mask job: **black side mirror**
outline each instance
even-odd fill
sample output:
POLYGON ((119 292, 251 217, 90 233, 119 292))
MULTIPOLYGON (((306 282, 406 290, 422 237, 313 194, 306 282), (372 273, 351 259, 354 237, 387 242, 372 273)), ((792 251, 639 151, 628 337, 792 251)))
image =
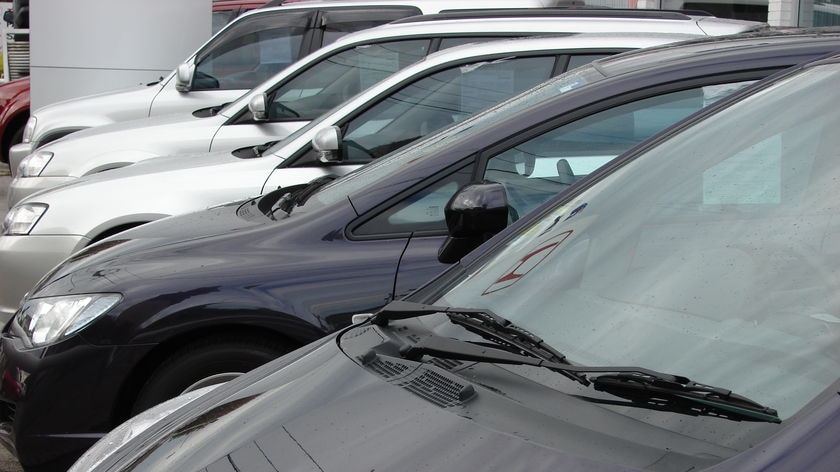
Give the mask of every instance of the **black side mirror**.
POLYGON ((493 182, 483 182, 465 186, 456 193, 447 204, 444 211, 449 234, 439 250, 438 255, 438 260, 443 263, 454 263, 507 226, 509 209, 505 189, 501 184, 493 182))

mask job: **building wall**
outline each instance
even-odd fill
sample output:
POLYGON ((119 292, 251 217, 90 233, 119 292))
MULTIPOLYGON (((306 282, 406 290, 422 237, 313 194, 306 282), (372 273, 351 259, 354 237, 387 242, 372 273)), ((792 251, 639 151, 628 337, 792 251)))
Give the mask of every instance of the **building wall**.
POLYGON ((211 36, 211 0, 59 0, 38 0, 30 3, 30 64, 32 109, 60 100, 152 82, 169 73, 211 36))

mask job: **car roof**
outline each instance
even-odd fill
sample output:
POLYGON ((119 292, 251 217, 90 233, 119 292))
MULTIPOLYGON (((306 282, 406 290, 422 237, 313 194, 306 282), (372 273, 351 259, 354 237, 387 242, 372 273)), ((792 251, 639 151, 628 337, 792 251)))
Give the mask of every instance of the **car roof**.
POLYGON ((779 55, 784 48, 801 48, 811 44, 818 44, 828 41, 837 41, 840 36, 840 27, 772 29, 757 32, 750 32, 737 35, 699 38, 683 42, 658 46, 642 50, 632 51, 599 60, 592 64, 608 77, 650 68, 670 67, 677 62, 696 63, 706 58, 715 62, 720 62, 722 57, 748 54, 754 56, 762 51, 770 55, 779 55))

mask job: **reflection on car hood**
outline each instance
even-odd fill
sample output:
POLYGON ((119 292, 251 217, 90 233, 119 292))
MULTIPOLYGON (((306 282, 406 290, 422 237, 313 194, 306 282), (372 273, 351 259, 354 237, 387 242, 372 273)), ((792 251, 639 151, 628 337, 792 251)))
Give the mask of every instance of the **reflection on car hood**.
POLYGON ((174 421, 167 433, 142 435, 123 452, 126 458, 143 456, 131 466, 131 471, 190 470, 276 470, 281 471, 498 470, 627 471, 636 469, 597 462, 519 437, 499 420, 509 412, 498 412, 500 417, 476 421, 465 416, 459 408, 441 407, 363 370, 350 360, 330 341, 308 355, 279 369, 273 366, 285 364, 280 359, 226 386, 223 392, 211 392, 203 404, 217 402, 215 407, 195 408, 174 421))

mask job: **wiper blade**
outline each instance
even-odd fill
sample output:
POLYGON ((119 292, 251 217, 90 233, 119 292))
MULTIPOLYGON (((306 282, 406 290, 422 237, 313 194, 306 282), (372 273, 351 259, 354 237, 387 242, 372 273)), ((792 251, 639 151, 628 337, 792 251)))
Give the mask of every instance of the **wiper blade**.
POLYGON ((723 417, 734 420, 758 421, 782 423, 776 410, 760 404, 750 399, 722 388, 701 384, 682 377, 663 376, 640 372, 626 373, 618 373, 590 378, 596 390, 607 392, 620 397, 625 398, 638 405, 650 408, 681 412, 686 414, 723 417))

